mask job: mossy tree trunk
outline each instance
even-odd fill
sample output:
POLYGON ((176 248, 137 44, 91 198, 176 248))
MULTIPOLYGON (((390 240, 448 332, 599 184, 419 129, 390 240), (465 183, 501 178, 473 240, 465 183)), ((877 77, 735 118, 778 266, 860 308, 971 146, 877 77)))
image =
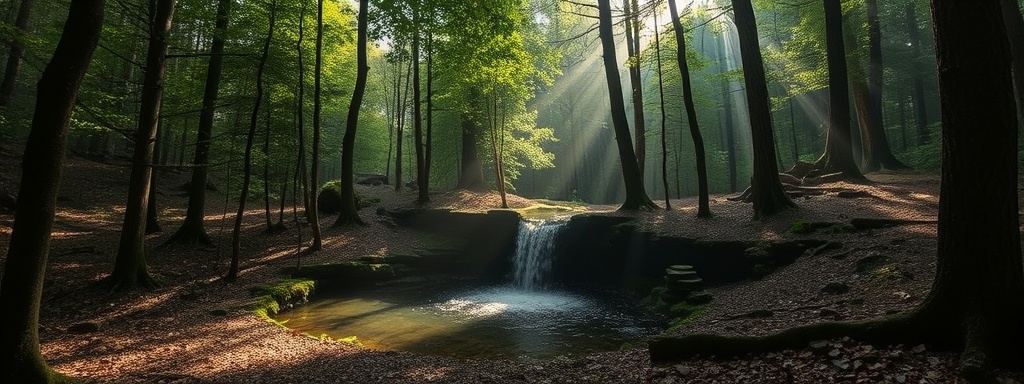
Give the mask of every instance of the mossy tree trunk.
POLYGON ((5 365, 0 371, 0 383, 49 383, 66 381, 64 377, 50 370, 39 349, 39 315, 44 280, 70 120, 79 89, 100 37, 103 23, 104 0, 77 0, 71 3, 64 29, 50 62, 46 67, 37 85, 36 102, 31 129, 27 140, 22 164, 24 169, 7 255, 0 284, 0 306, 5 310, 4 323, 0 330, 0 360, 5 365))

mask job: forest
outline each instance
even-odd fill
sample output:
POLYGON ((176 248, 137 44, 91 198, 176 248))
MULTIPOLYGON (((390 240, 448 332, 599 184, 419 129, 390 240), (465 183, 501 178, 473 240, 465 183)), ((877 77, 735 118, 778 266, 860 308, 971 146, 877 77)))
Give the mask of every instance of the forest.
POLYGON ((398 0, 11 0, 0 3, 0 60, 0 242, 0 305, 7 319, 0 328, 0 383, 544 382, 773 383, 813 382, 1024 383, 1024 267, 1019 216, 1024 119, 1024 2, 1012 0, 398 0))

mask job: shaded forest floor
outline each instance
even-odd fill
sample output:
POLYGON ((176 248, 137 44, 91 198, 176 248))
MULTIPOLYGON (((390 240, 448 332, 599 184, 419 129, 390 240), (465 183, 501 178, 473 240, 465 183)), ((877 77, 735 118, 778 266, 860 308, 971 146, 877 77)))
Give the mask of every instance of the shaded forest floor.
MULTIPOLYGON (((390 351, 374 351, 351 345, 314 339, 266 322, 243 308, 252 300, 250 289, 283 279, 282 266, 294 265, 299 236, 290 207, 285 214, 286 231, 268 234, 261 203, 251 202, 245 223, 242 271, 237 283, 220 282, 230 256, 230 225, 234 203, 217 191, 208 197, 207 230, 214 240, 213 246, 158 246, 180 226, 187 200, 180 186, 189 178, 187 172, 166 169, 160 173, 158 201, 163 232, 150 236, 148 263, 163 287, 150 291, 110 293, 96 284, 112 270, 122 218, 129 171, 127 162, 102 163, 71 157, 64 174, 42 306, 40 335, 43 354, 56 371, 98 383, 399 383, 435 382, 484 383, 877 383, 952 383, 960 381, 953 372, 956 354, 913 345, 864 345, 851 340, 829 340, 799 349, 732 359, 703 359, 652 367, 645 347, 547 360, 468 360, 390 351), (99 327, 91 332, 77 333, 82 323, 99 327)), ((909 309, 926 297, 935 269, 936 225, 929 223, 860 231, 824 229, 802 235, 789 231, 795 222, 841 222, 860 217, 935 220, 938 206, 938 176, 933 174, 882 173, 870 175, 871 185, 825 184, 821 195, 797 198, 800 208, 763 221, 750 221, 751 205, 713 196, 711 207, 716 217, 706 220, 695 219, 695 199, 675 200, 672 211, 635 213, 646 230, 707 239, 825 239, 840 242, 843 247, 803 258, 757 281, 712 288, 715 299, 704 313, 675 332, 710 332, 732 334, 762 334, 785 327, 831 319, 867 318, 909 309), (823 286, 838 282, 849 288, 843 293, 823 293, 823 286), (860 197, 838 198, 840 190, 865 191, 860 197)), ((325 250, 304 258, 303 263, 345 260, 416 245, 410 230, 391 227, 368 207, 360 212, 368 227, 331 229, 334 217, 322 217, 325 250)), ((498 196, 458 192, 433 194, 433 206, 463 210, 487 210, 498 206, 498 196)), ((20 177, 20 153, 0 147, 0 186, 16 192, 20 177)), ((360 187, 363 194, 381 198, 380 207, 411 207, 415 194, 382 187, 360 187)), ((6 250, 14 215, 6 211, 0 214, 0 245, 6 250)), ((524 208, 532 201, 513 196, 511 205, 524 208)), ((589 210, 611 210, 609 206, 590 206, 589 210)), ((308 245, 309 228, 300 233, 308 245)), ((1006 376, 1007 384, 1021 378, 1006 376)))

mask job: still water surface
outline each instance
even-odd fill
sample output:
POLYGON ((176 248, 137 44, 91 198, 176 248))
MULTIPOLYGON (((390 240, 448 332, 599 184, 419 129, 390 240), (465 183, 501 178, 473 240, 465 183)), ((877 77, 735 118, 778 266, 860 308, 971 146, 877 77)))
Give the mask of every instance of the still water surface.
POLYGON ((305 305, 279 315, 278 319, 291 329, 315 336, 324 335, 337 338, 356 336, 363 345, 374 349, 407 351, 425 354, 454 356, 468 358, 549 358, 561 355, 618 350, 624 343, 641 341, 659 331, 661 325, 656 316, 637 306, 634 301, 611 292, 576 291, 555 289, 527 290, 509 285, 479 286, 399 286, 340 292, 318 292, 317 298, 305 305))

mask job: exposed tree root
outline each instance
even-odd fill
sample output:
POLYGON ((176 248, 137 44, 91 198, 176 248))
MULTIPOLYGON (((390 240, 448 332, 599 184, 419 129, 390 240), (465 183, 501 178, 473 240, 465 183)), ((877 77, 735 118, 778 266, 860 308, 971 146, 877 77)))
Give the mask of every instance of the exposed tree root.
POLYGON ((212 245, 213 243, 210 237, 202 228, 193 228, 189 226, 182 226, 177 232, 156 247, 162 248, 172 244, 197 245, 212 245))

